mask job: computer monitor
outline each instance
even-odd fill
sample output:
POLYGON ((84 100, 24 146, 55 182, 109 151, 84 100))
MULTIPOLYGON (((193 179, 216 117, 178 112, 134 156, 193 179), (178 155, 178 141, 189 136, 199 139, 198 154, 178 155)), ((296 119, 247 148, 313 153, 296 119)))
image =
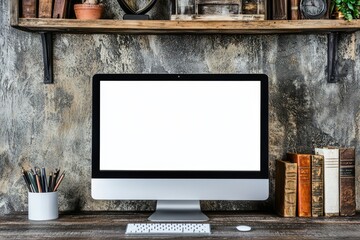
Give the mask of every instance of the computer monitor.
POLYGON ((107 200, 157 200, 156 212, 148 219, 154 221, 206 221, 207 217, 201 212, 199 200, 264 200, 268 198, 269 192, 268 165, 268 80, 266 75, 258 74, 101 74, 93 76, 93 120, 92 143, 92 175, 91 186, 93 198, 107 200))

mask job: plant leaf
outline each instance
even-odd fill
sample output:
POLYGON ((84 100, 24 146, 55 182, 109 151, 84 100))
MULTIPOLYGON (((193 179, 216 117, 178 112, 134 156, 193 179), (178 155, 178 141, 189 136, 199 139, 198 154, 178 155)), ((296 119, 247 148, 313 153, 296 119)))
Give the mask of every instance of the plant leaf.
POLYGON ((346 14, 345 17, 347 20, 351 21, 353 18, 351 14, 346 14))
POLYGON ((353 5, 351 3, 347 3, 348 8, 353 11, 354 9, 353 5))

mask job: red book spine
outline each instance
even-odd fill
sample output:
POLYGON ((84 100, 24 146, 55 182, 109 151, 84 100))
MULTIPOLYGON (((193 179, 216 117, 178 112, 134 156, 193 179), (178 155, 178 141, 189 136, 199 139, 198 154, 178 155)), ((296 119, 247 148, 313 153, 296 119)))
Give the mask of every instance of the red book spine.
POLYGON ((298 167, 298 182, 297 187, 298 185, 297 209, 297 213, 299 217, 312 217, 311 200, 312 202, 311 195, 311 154, 302 154, 288 153, 288 159, 292 162, 297 163, 298 167))

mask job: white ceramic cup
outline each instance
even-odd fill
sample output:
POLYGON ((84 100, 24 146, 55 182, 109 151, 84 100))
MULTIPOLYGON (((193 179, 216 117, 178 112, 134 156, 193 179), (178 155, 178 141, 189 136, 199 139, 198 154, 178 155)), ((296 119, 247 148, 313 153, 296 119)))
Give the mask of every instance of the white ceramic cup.
POLYGON ((31 220, 50 220, 57 219, 58 217, 58 192, 48 192, 40 193, 28 192, 28 219, 31 220))

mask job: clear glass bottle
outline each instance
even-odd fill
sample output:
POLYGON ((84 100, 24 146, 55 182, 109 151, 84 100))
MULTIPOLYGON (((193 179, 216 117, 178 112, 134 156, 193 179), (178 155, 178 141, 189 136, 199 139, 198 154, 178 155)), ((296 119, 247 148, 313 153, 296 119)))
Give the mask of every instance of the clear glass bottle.
POLYGON ((178 18, 182 18, 188 16, 194 15, 195 13, 195 0, 175 0, 176 2, 176 14, 178 18))

